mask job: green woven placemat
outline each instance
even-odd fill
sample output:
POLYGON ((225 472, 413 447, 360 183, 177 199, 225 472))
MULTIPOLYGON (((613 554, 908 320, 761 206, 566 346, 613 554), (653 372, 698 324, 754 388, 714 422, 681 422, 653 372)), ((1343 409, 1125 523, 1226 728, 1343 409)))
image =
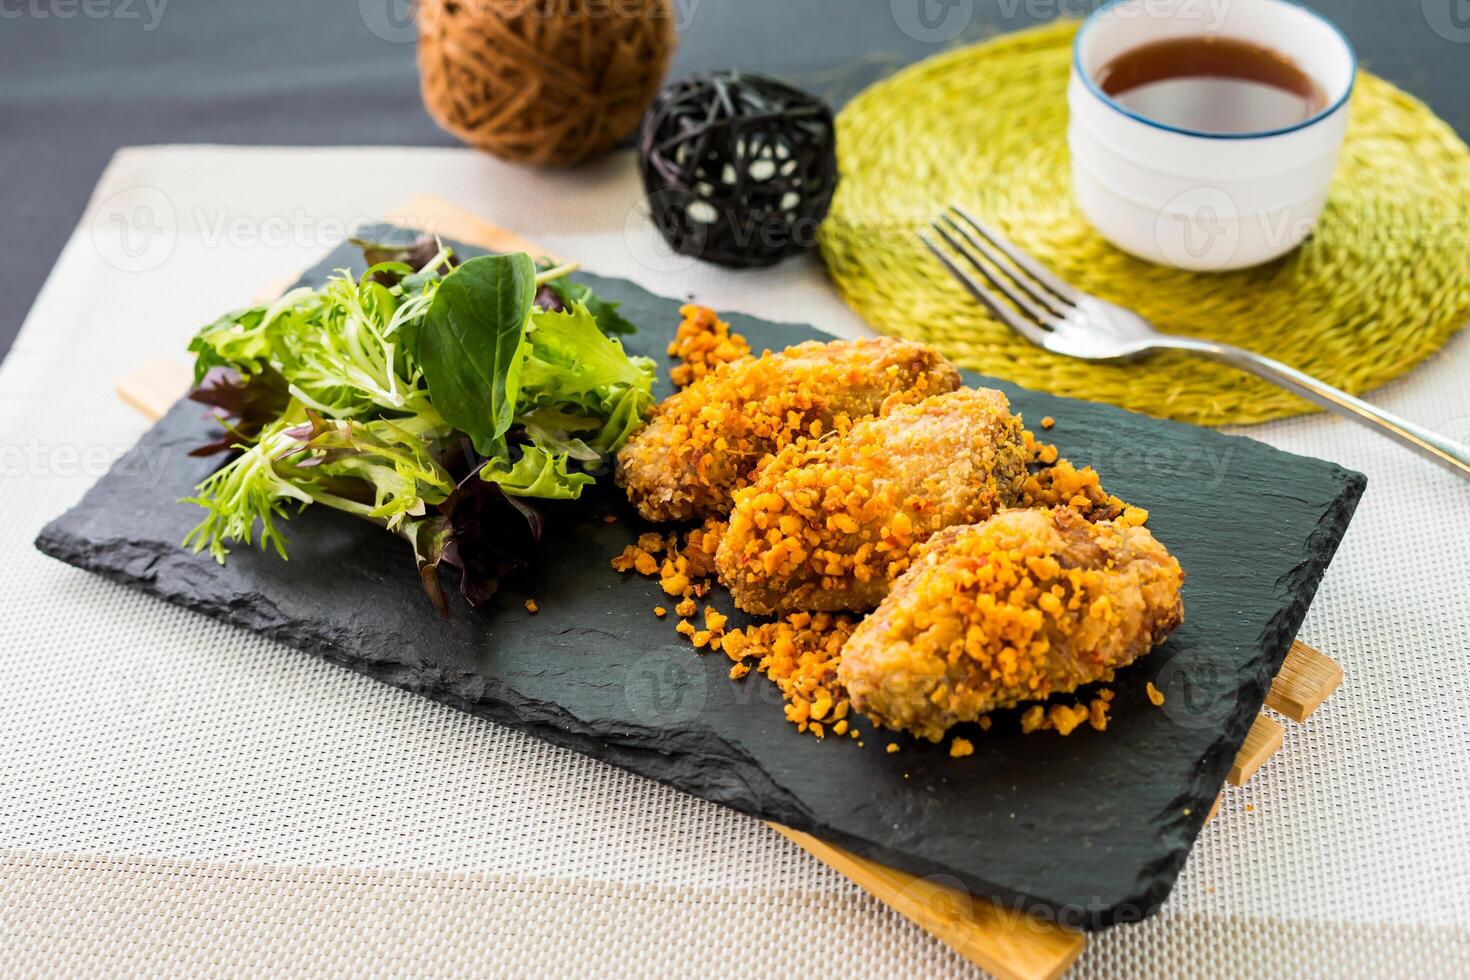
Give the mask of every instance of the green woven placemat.
POLYGON ((831 275, 846 301, 878 331, 933 343, 965 367, 1059 394, 1108 401, 1131 409, 1203 424, 1248 423, 1309 411, 1309 404, 1240 372, 1187 355, 1167 353, 1130 365, 1099 365, 1058 357, 1030 346, 984 312, 942 269, 914 235, 952 201, 965 205, 1076 286, 1136 309, 1166 331, 1212 337, 1268 354, 1354 393, 1367 390, 1398 376, 1441 346, 1470 316, 1470 149, 1423 104, 1370 73, 1359 74, 1348 133, 1326 211, 1312 238, 1298 250, 1265 266, 1228 273, 1196 274, 1150 265, 1114 249, 1086 224, 1073 202, 1066 139, 1066 93, 1075 23, 1063 21, 935 56, 863 92, 838 117, 841 181, 820 240, 831 275))

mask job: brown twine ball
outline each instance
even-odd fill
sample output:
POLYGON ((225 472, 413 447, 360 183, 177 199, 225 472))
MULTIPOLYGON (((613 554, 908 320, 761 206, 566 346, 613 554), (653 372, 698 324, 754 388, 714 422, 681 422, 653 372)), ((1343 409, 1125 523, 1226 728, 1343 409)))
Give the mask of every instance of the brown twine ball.
POLYGON ((611 148, 632 131, 659 88, 677 43, 670 0, 420 0, 418 56, 423 99, 431 117, 444 129, 473 146, 510 161, 553 166, 572 165, 611 148))

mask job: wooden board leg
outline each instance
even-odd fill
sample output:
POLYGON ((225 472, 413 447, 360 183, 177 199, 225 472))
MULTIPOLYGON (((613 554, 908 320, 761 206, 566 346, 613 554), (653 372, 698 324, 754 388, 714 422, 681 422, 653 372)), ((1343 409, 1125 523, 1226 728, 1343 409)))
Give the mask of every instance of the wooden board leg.
POLYGON ((191 371, 176 359, 160 358, 149 362, 120 378, 115 385, 115 391, 123 401, 151 420, 161 418, 168 410, 189 388, 193 377, 191 371))
POLYGON ((1337 688, 1345 677, 1342 666, 1326 655, 1299 641, 1295 641, 1269 691, 1266 701, 1268 707, 1294 721, 1303 723, 1337 688))
MULTIPOLYGON (((1313 713, 1340 684, 1344 675, 1342 667, 1330 657, 1299 641, 1295 641, 1267 695, 1266 706, 1297 722, 1302 722, 1313 713)), ((1256 719, 1233 763, 1227 779, 1230 784, 1240 787, 1283 745, 1284 727, 1264 714, 1256 719)), ((1206 820, 1215 817, 1220 802, 1218 797, 1206 820)))
POLYGON ((1285 729, 1281 724, 1264 715, 1260 715, 1254 721, 1242 747, 1231 767, 1227 779, 1231 785, 1241 786, 1273 755, 1281 748, 1285 729))
POLYGON ((1006 980, 1051 980, 1064 974, 1086 945, 1083 934, 970 895, 929 878, 920 878, 858 856, 805 833, 771 823, 773 828, 962 955, 967 961, 1006 980))

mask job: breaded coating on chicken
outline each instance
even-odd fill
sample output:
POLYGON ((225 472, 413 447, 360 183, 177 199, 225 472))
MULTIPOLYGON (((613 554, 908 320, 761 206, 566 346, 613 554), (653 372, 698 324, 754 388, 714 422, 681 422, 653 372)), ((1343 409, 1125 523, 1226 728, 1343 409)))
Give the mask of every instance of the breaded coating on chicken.
POLYGON ((884 416, 855 423, 846 435, 789 446, 761 470, 752 486, 737 492, 728 530, 716 556, 717 571, 741 610, 762 614, 791 611, 867 610, 877 606, 888 592, 890 581, 909 567, 911 548, 944 527, 978 522, 1013 504, 1027 476, 1028 453, 1020 420, 1011 414, 1005 396, 996 390, 965 388, 894 409, 884 416))
POLYGON ((931 538, 882 604, 862 622, 843 648, 838 674, 855 707, 883 725, 938 741, 952 724, 976 720, 989 711, 1072 691, 1084 684, 1107 679, 1164 640, 1184 618, 1180 590, 1184 576, 1179 564, 1146 528, 1110 521, 1091 523, 1067 507, 1048 510, 1008 510, 978 525, 949 528, 931 538))
POLYGON ((958 371, 932 347, 908 341, 881 338, 852 341, 808 342, 757 358, 723 364, 657 406, 648 424, 618 453, 616 479, 645 520, 679 521, 728 513, 732 492, 746 485, 759 463, 799 439, 844 431, 857 419, 868 417, 896 404, 916 402, 929 395, 954 390, 960 383, 958 371))

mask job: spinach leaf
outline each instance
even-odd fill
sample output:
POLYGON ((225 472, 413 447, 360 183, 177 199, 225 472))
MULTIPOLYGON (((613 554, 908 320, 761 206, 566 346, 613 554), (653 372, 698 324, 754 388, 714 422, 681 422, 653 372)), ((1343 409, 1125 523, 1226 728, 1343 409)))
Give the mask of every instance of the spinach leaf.
POLYGON ((514 418, 525 330, 536 292, 534 263, 524 252, 511 255, 478 257, 467 261, 445 277, 434 294, 417 339, 418 358, 438 412, 445 421, 469 436, 477 451, 486 456, 497 455, 514 418))

